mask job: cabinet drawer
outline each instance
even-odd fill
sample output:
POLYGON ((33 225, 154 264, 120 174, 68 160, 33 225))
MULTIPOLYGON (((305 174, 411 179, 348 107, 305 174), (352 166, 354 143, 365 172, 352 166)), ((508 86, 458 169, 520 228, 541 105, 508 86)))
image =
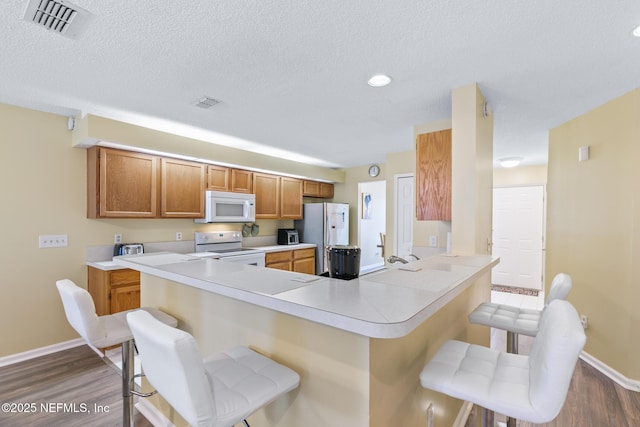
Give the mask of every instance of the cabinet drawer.
POLYGON ((140 274, 138 271, 130 269, 122 269, 120 270, 115 270, 111 272, 111 285, 114 286, 126 284, 139 284, 140 280, 140 274))
POLYGON ((266 253, 265 256, 265 263, 267 264, 286 261, 290 261, 292 258, 292 251, 282 251, 278 252, 274 252, 266 253))
POLYGON ((315 255, 315 248, 309 248, 305 249, 293 250, 293 258, 296 259, 307 258, 316 256, 315 255))

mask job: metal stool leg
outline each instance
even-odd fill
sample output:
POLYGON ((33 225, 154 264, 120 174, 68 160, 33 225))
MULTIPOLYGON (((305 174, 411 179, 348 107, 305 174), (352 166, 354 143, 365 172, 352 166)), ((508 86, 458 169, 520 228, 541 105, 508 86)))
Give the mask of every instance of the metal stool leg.
POLYGON ((132 427, 134 424, 134 414, 133 395, 130 388, 130 383, 134 376, 134 349, 133 340, 122 342, 122 385, 123 407, 123 427, 132 427))
POLYGON ((507 352, 509 353, 518 354, 518 334, 513 332, 507 331, 507 352))
MULTIPOLYGON (((518 354, 518 334, 513 332, 507 331, 507 352, 509 353, 518 354)), ((516 427, 516 420, 507 416, 507 427, 516 427)))

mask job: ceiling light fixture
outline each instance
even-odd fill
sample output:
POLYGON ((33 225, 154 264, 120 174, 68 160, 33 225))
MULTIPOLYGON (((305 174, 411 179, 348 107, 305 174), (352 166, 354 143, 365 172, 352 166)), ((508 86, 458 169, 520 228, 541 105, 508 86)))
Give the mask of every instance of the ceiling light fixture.
POLYGON ((372 76, 368 81, 368 84, 373 87, 381 87, 386 86, 391 83, 391 79, 389 76, 382 74, 372 76))
POLYGON ((503 158, 499 159, 499 162, 502 167, 506 168, 510 168, 515 167, 519 165, 523 159, 522 157, 505 157, 507 158, 503 158))
POLYGON ((640 37, 640 25, 633 30, 633 35, 636 37, 640 37))

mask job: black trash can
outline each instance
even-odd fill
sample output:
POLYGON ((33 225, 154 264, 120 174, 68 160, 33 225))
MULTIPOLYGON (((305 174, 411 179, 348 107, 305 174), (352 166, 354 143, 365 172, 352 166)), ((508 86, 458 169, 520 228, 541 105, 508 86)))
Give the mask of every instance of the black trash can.
POLYGON ((329 269, 329 277, 338 279, 349 280, 359 277, 360 261, 360 254, 361 250, 356 246, 332 246, 327 249, 328 253, 329 269))

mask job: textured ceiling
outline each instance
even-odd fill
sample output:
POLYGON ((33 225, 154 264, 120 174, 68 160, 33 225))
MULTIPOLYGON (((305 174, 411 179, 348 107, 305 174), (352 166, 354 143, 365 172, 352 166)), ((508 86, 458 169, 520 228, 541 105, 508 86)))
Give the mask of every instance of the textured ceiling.
POLYGON ((263 145, 282 149, 281 156, 331 167, 358 166, 385 160, 385 154, 413 148, 413 126, 451 118, 451 89, 477 82, 494 113, 494 157, 523 156, 526 164, 546 163, 548 130, 640 85, 640 40, 630 33, 640 22, 640 3, 636 0, 595 1, 519 0, 414 0, 392 1, 366 0, 224 0, 210 1, 76 0, 72 2, 95 15, 85 33, 74 41, 23 20, 27 0, 5 0, 0 18, 0 101, 63 114, 88 113, 259 151, 263 145), (382 72, 393 77, 391 86, 373 89, 365 83, 369 76, 382 72), (193 105, 203 94, 223 101, 207 111, 193 105))

